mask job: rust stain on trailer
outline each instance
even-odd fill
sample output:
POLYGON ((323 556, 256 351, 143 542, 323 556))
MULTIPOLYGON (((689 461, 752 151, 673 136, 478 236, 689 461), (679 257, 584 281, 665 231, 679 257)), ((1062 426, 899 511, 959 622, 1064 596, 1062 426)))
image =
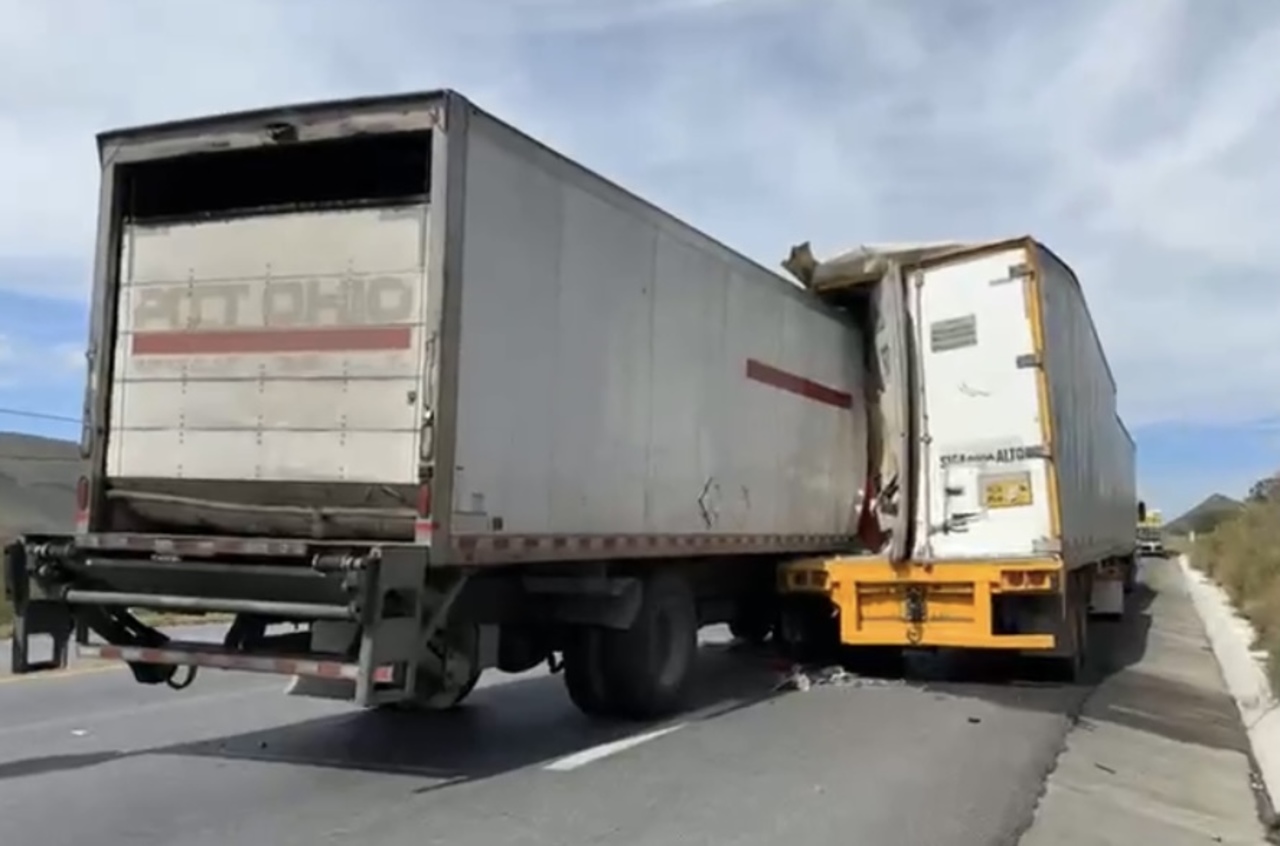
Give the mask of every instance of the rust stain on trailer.
POLYGON ((209 330, 140 332, 132 335, 131 353, 138 356, 255 354, 301 352, 361 352, 407 350, 411 346, 412 326, 403 324, 387 326, 339 326, 333 327, 253 330, 209 330))
POLYGON ((746 377, 771 387, 831 406, 844 409, 852 408, 853 398, 850 393, 777 368, 755 359, 746 359, 746 377))

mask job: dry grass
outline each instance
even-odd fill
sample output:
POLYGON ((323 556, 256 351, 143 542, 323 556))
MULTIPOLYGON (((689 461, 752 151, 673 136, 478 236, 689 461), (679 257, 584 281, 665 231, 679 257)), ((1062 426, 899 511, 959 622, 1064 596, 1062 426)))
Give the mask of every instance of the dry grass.
POLYGON ((1251 503, 1236 515, 1225 520, 1213 531, 1197 538, 1191 552, 1191 562, 1214 578, 1225 590, 1235 605, 1253 625, 1258 636, 1258 646, 1267 650, 1269 655, 1269 671, 1273 684, 1280 686, 1280 501, 1251 503))

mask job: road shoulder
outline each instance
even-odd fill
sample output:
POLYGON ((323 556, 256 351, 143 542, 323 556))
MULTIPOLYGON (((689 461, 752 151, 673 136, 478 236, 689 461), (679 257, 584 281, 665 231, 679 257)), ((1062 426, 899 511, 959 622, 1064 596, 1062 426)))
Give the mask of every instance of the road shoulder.
POLYGON ((1145 608, 1134 609, 1144 630, 1142 648, 1117 657, 1118 665, 1090 697, 1050 776, 1031 825, 1020 841, 1021 846, 1158 843, 1165 844, 1261 844, 1267 842, 1261 818, 1264 806, 1238 710, 1228 691, 1176 561, 1145 561, 1145 579, 1154 592, 1145 608))

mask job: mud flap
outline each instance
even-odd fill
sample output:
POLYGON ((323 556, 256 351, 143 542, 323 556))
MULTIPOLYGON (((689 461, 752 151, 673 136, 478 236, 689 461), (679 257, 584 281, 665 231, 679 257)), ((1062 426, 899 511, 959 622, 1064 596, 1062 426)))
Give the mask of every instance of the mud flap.
POLYGON ((1105 578, 1096 578, 1093 582, 1091 593, 1089 610, 1091 615, 1106 618, 1116 618, 1124 615, 1125 607, 1124 578, 1118 574, 1108 574, 1105 578))

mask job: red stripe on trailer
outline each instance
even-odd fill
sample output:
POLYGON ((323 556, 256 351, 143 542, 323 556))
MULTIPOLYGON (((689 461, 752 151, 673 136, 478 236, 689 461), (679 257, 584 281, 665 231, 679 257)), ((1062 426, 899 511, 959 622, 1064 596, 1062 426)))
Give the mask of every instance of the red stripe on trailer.
POLYGON ((797 374, 785 371, 752 358, 746 360, 746 378, 795 395, 838 408, 849 409, 853 404, 853 398, 851 394, 843 390, 822 384, 797 374))
POLYGON ((229 330, 198 330, 137 332, 132 335, 131 354, 142 356, 311 352, 350 352, 408 350, 412 342, 412 327, 408 325, 387 325, 383 326, 342 326, 311 328, 284 328, 229 330))

